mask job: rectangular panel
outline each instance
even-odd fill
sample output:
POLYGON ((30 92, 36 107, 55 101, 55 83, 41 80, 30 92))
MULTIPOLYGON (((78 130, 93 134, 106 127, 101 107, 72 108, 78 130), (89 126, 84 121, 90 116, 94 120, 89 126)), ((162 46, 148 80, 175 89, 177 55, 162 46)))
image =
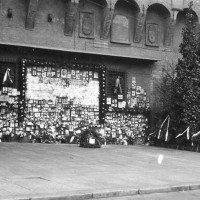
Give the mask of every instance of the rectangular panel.
POLYGON ((65 24, 64 31, 64 35, 70 36, 73 35, 74 25, 75 21, 73 13, 67 14, 69 13, 66 13, 65 18, 65 24))
POLYGON ((89 38, 93 39, 94 37, 94 13, 84 12, 80 12, 79 27, 79 36, 82 37, 89 38))
POLYGON ((90 122, 94 122, 95 120, 99 120, 99 115, 94 117, 94 109, 99 110, 99 103, 100 105, 99 97, 100 93, 99 80, 99 76, 98 72, 94 71, 83 70, 72 68, 55 67, 55 66, 50 67, 44 66, 36 66, 32 65, 27 67, 27 86, 26 95, 27 109, 29 110, 26 114, 33 118, 41 118, 42 123, 46 124, 52 121, 59 121, 59 123, 69 125, 73 124, 73 128, 77 128, 81 126, 81 123, 86 125, 90 122), (90 75, 83 78, 83 74, 87 73, 90 75), (44 72, 48 74, 47 76, 41 76, 44 72), (36 75, 31 72, 37 71, 36 75), (68 74, 72 75, 69 78, 68 74))
POLYGON ((125 93, 125 72, 112 71, 108 71, 107 84, 107 96, 115 98, 119 92, 115 93, 115 89, 116 83, 117 78, 120 77, 120 82, 122 91, 122 95, 126 94, 125 93))
POLYGON ((28 11, 26 20, 26 24, 25 25, 26 29, 30 29, 30 30, 34 29, 35 24, 36 12, 37 12, 38 0, 30 0, 29 3, 28 11))
POLYGON ((147 23, 146 26, 146 45, 151 46, 158 46, 158 25, 153 23, 147 23))
POLYGON ((113 20, 111 28, 111 42, 119 43, 130 44, 130 18, 127 16, 116 14, 115 14, 113 18, 113 20))
POLYGON ((142 36, 142 32, 144 28, 146 16, 141 14, 142 15, 138 16, 137 28, 136 29, 134 40, 135 43, 139 43, 141 40, 142 36))

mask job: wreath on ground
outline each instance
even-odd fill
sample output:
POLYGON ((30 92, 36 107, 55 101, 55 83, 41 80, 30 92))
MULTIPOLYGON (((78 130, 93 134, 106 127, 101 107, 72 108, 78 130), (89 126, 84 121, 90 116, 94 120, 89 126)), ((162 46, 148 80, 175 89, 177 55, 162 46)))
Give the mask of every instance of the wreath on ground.
POLYGON ((101 143, 100 135, 98 133, 95 129, 96 128, 89 128, 91 129, 87 129, 82 132, 80 136, 80 147, 89 148, 100 148, 102 144, 101 143))

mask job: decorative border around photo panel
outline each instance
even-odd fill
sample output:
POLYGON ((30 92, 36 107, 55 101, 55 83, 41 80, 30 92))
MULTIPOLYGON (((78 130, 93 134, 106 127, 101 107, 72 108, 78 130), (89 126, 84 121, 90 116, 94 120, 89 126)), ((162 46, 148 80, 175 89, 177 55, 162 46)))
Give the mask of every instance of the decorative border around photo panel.
MULTIPOLYGON (((38 77, 33 77, 32 76, 33 80, 27 79, 27 86, 25 85, 25 89, 27 87, 26 93, 27 93, 26 98, 28 101, 31 100, 45 100, 45 104, 43 108, 39 107, 39 110, 35 110, 36 113, 41 113, 40 117, 44 117, 44 112, 52 112, 57 113, 56 117, 59 117, 58 112, 62 111, 62 107, 69 106, 73 108, 77 102, 71 102, 72 95, 76 95, 70 91, 72 88, 77 87, 79 88, 79 85, 86 86, 89 88, 94 86, 98 88, 98 96, 97 100, 91 95, 89 95, 89 101, 91 101, 92 105, 97 106, 99 111, 99 115, 100 123, 103 123, 105 118, 106 100, 106 66, 97 64, 62 63, 58 63, 36 60, 24 60, 23 65, 27 68, 31 68, 34 66, 42 66, 42 73, 48 66, 48 73, 50 73, 50 77, 44 77, 42 82, 39 82, 40 86, 38 86, 37 81, 38 77), (72 71, 74 79, 66 77, 66 79, 64 78, 51 77, 51 72, 57 72, 59 70, 58 74, 61 74, 61 69, 67 69, 66 73, 71 75, 71 71, 72 71), (48 92, 53 88, 51 85, 56 85, 56 90, 53 97, 61 97, 62 101, 58 100, 58 102, 53 103, 52 99, 52 95, 48 92), (81 78, 80 76, 76 77, 77 74, 84 76, 83 72, 87 72, 89 78, 88 72, 90 72, 91 79, 91 83, 86 80, 81 78), (69 90, 65 95, 62 91, 66 86, 62 84, 65 79, 68 83, 68 87, 63 91, 69 90), (46 93, 41 96, 41 90, 47 91, 46 93), (70 97, 65 103, 66 95, 70 97), (96 73, 96 76, 94 80, 94 73, 96 73), (51 98, 51 102, 49 102, 49 98, 51 98), (48 84, 44 84, 48 81, 48 84), (57 109, 53 109, 54 106, 57 109), (35 83, 35 85, 31 83, 35 83)), ((94 115, 94 111, 91 115, 85 114, 88 116, 88 120, 98 119, 98 116, 94 115)), ((75 112, 71 114, 71 121, 76 118, 80 116, 76 113, 76 107, 75 112), (72 120, 72 114, 74 115, 72 120)), ((86 97, 84 105, 89 105, 86 97)), ((94 110, 94 106, 89 109, 94 110)), ((36 103, 36 105, 31 107, 33 108, 38 104, 36 103)), ((78 96, 78 94, 80 93, 76 92, 78 96)), ((87 97, 87 95, 84 96, 87 97)))

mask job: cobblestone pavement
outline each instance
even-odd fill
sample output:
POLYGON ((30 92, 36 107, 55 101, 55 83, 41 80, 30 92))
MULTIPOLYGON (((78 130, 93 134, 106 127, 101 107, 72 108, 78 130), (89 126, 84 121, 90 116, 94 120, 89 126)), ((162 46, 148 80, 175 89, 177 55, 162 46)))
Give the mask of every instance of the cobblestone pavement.
POLYGON ((60 196, 67 197, 78 195, 76 199, 80 198, 91 198, 115 196, 120 196, 128 194, 135 195, 133 194, 154 193, 158 191, 164 192, 168 191, 196 189, 200 189, 200 155, 199 153, 169 149, 146 146, 132 146, 110 145, 97 149, 93 149, 81 148, 77 145, 63 144, 40 144, 18 143, 0 143, 0 199, 11 199, 32 198, 60 196))

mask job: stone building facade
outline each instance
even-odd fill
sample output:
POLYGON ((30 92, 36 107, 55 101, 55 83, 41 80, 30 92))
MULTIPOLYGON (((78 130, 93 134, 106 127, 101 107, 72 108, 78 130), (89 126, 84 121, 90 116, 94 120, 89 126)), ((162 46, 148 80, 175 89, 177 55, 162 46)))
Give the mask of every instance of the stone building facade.
MULTIPOLYGON (((48 74, 44 71, 45 64, 51 67, 52 73, 58 78, 63 69, 75 70, 75 74, 80 78, 79 71, 93 71, 92 75, 95 76, 96 71, 100 85, 106 85, 100 87, 99 95, 100 107, 96 108, 99 118, 105 120, 107 112, 113 113, 108 115, 108 121, 113 121, 116 116, 129 119, 131 114, 142 114, 138 111, 134 111, 135 104, 140 108, 148 107, 153 102, 154 90, 154 81, 160 77, 162 67, 169 62, 176 61, 179 56, 178 49, 181 39, 181 32, 185 22, 185 14, 190 0, 74 0, 0 0, 0 56, 1 72, 0 77, 3 81, 7 68, 11 68, 10 75, 11 79, 15 81, 15 87, 19 93, 19 99, 15 98, 18 102, 18 112, 23 120, 22 125, 27 117, 21 110, 29 111, 28 106, 40 113, 37 117, 41 117, 41 112, 31 107, 35 106, 34 99, 28 99, 27 94, 31 94, 31 90, 29 86, 35 81, 27 78, 28 74, 34 76, 41 76, 42 72, 48 74), (120 115, 124 112, 124 101, 126 104, 126 117, 120 115), (59 67, 61 71, 54 74, 54 68, 59 67), (118 87, 117 94, 113 91, 118 87), (115 95, 123 95, 119 97, 115 95), (32 104, 27 100, 31 100, 32 104)), ((197 32, 200 13, 198 1, 195 1, 193 8, 197 24, 197 32)), ((0 101, 5 104, 7 94, 4 90, 4 94, 0 101)), ((139 121, 145 122, 145 118, 139 121)), ((87 79, 91 75, 86 75, 87 79)), ((37 103, 43 99, 38 99, 37 103)), ((4 121, 2 116, 0 121, 4 121)), ((91 108, 94 112, 95 108, 91 108)))

